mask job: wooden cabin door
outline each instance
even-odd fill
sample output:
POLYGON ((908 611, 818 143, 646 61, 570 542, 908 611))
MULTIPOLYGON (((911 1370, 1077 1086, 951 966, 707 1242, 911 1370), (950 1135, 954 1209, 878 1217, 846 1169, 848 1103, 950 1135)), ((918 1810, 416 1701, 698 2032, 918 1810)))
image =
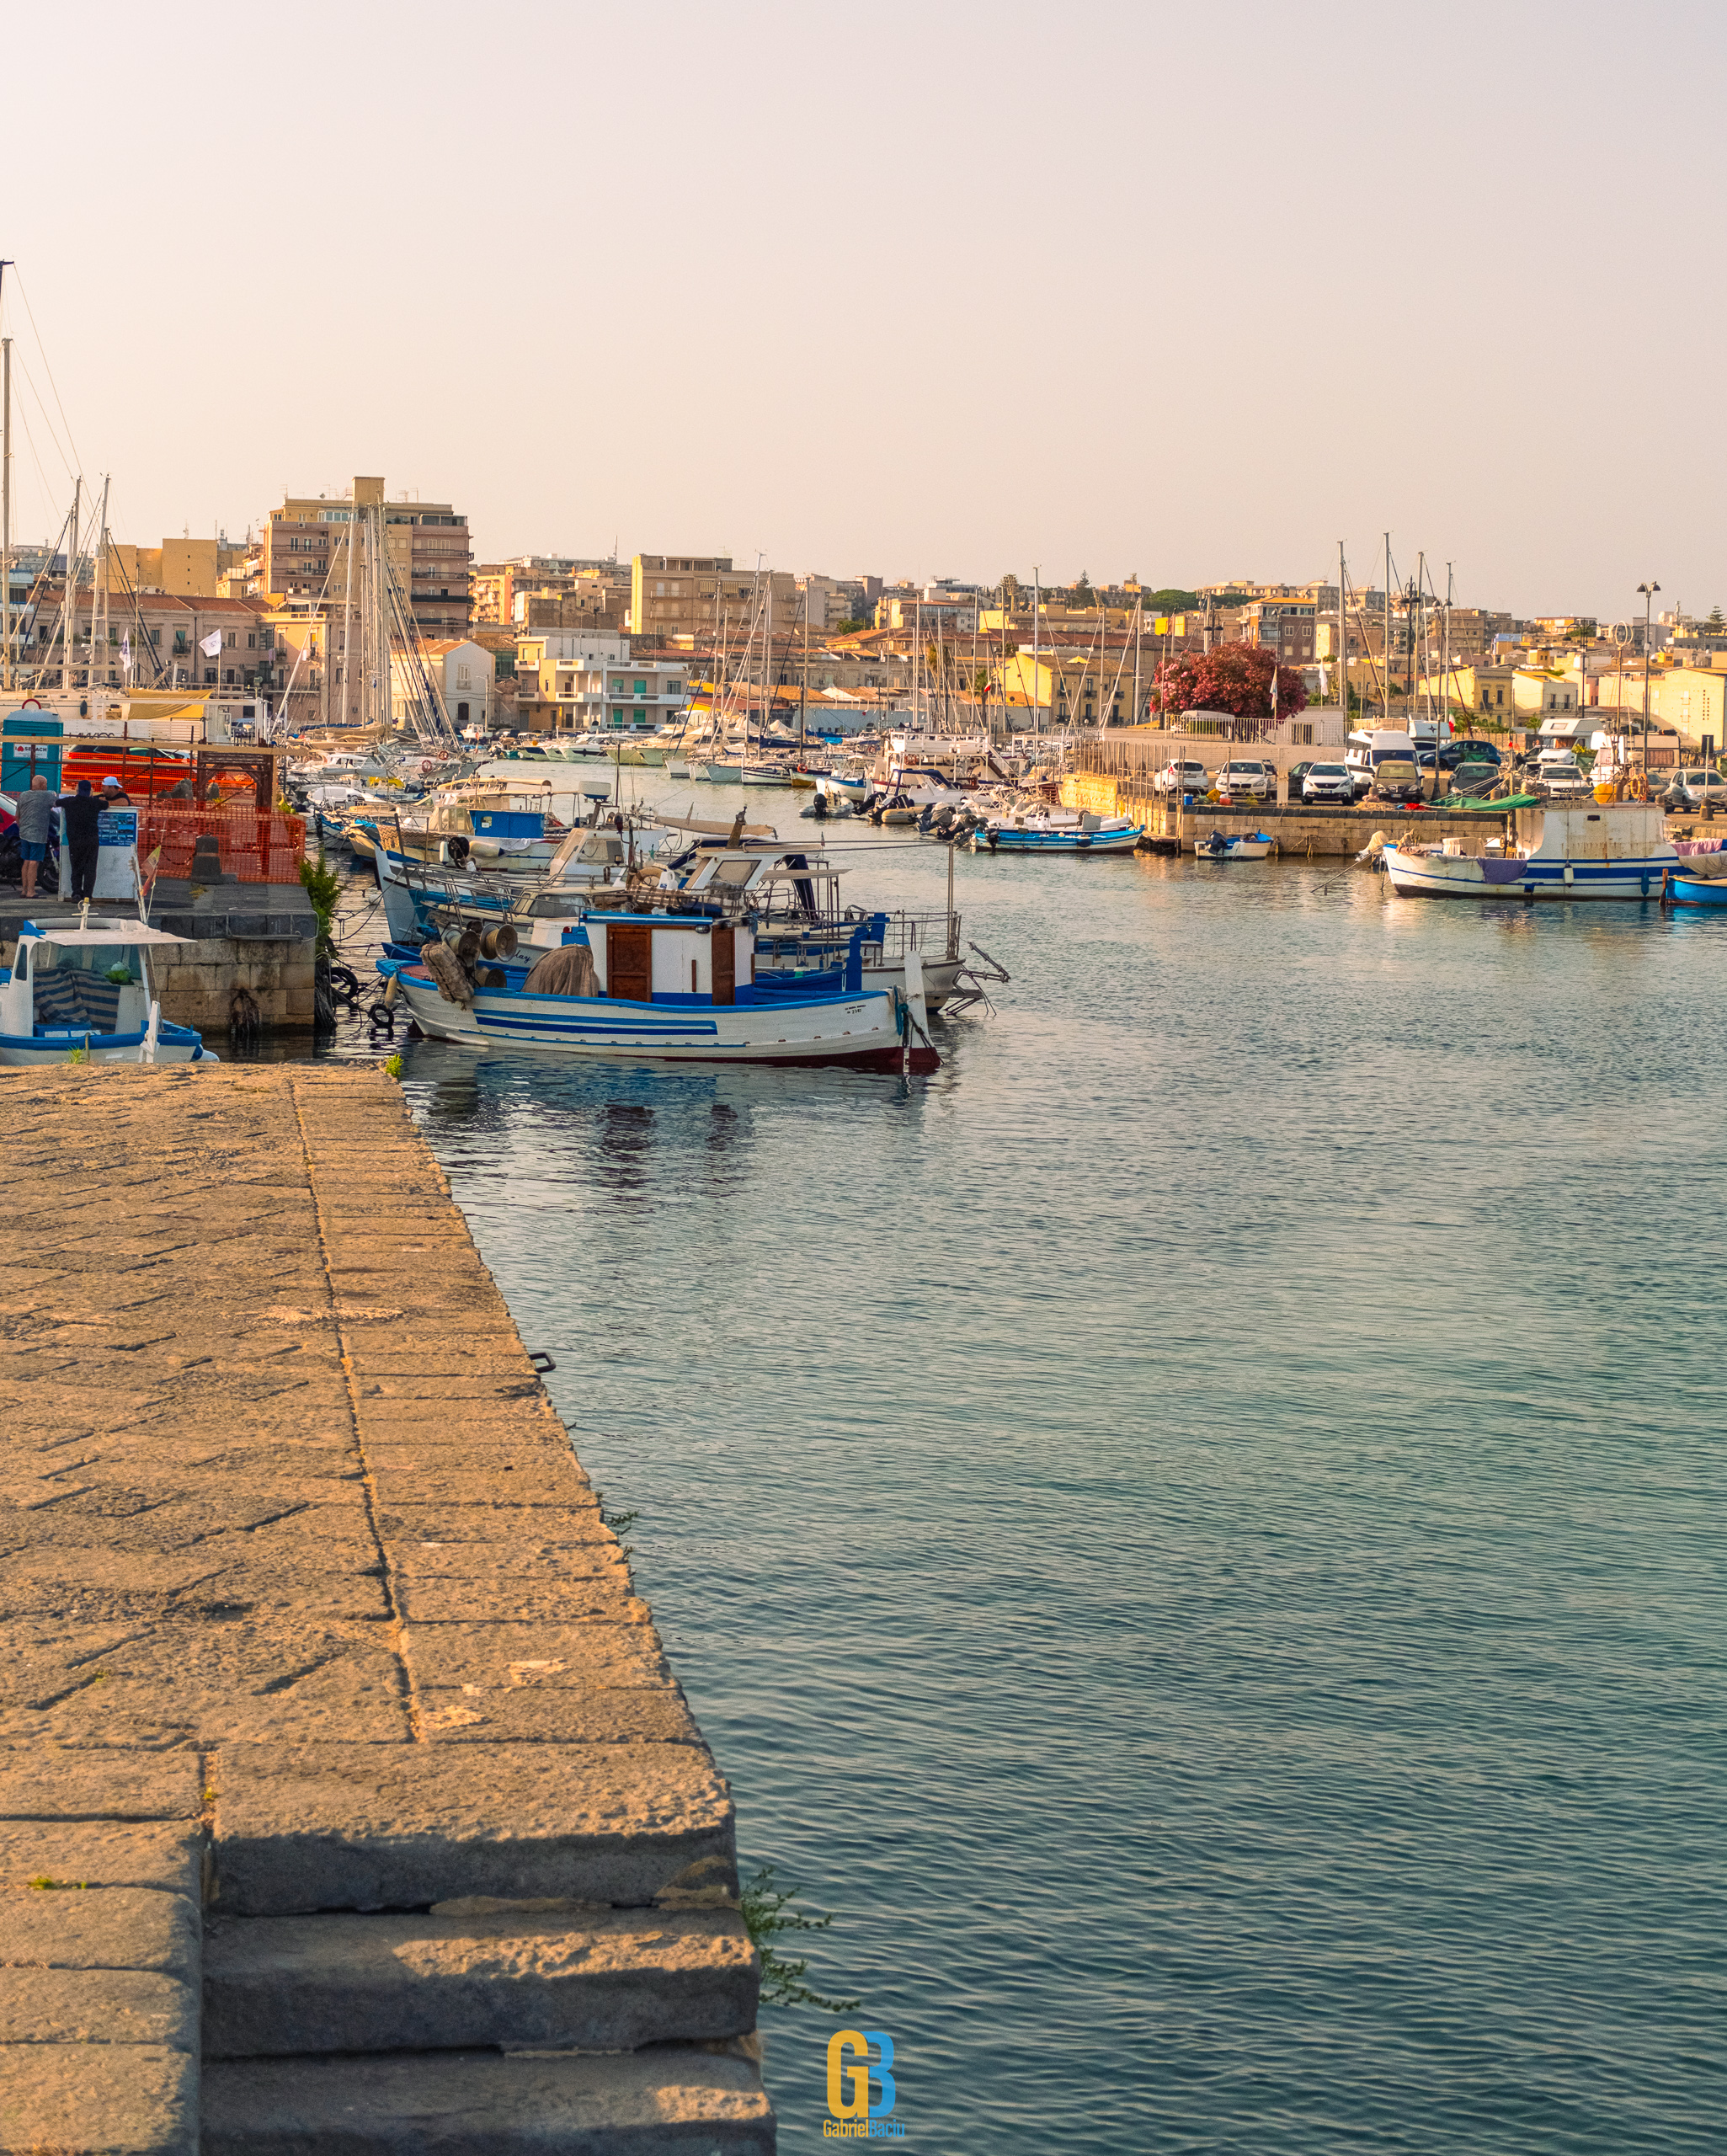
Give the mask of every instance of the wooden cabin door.
POLYGON ((735 1002, 735 929, 730 925, 716 925, 712 931, 712 1003, 717 1006, 733 1006, 735 1002))
POLYGON ((645 1002, 652 1001, 652 928, 647 924, 612 922, 607 926, 608 995, 612 997, 645 1002))

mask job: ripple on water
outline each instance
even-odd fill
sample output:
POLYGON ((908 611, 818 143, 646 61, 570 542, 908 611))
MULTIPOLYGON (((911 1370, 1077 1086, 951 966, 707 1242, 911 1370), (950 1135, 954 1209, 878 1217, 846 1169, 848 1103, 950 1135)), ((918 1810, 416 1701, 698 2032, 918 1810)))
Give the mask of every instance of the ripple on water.
MULTIPOLYGON (((638 1577, 738 1799, 745 1859, 773 1861, 837 1920, 813 1945, 812 1978, 893 2036, 908 2141, 944 2152, 1590 2152, 1719 2148, 1724 1947, 1724 1611, 1719 1464, 1721 931, 1645 910, 1396 905, 1377 880, 1318 866, 1207 873, 1159 862, 1039 864, 961 858, 967 930, 1014 972, 994 1018, 951 1027, 946 1069, 909 1099, 880 1079, 597 1071, 411 1046, 408 1092, 526 1337, 558 1354, 556 1398, 611 1502, 636 1508, 638 1577)), ((768 2015, 769 2071, 787 2149, 818 2145, 827 2017, 780 2009, 768 2015)), ((946 863, 927 851, 862 860, 859 886, 935 904, 946 863)))

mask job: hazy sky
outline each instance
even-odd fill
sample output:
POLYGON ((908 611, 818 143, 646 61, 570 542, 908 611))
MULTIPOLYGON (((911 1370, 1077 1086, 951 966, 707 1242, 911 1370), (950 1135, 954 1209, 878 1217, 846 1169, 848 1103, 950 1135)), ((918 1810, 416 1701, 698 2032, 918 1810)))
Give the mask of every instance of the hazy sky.
POLYGON ((70 487, 45 416, 47 355, 85 475, 112 471, 114 529, 135 542, 258 520, 285 492, 341 491, 357 471, 466 509, 477 554, 693 550, 841 574, 1143 578, 1178 583, 1322 572, 1344 536, 1362 584, 1388 526, 1400 565, 1453 560, 1463 602, 1628 615, 1645 574, 1687 607, 1727 600, 1721 509, 1724 9, 1712 6, 1237 4, 795 4, 744 0, 621 4, 113 6, 10 18, 0 254, 16 258, 35 325, 9 289, 4 314, 15 343, 17 531, 51 534, 70 487))

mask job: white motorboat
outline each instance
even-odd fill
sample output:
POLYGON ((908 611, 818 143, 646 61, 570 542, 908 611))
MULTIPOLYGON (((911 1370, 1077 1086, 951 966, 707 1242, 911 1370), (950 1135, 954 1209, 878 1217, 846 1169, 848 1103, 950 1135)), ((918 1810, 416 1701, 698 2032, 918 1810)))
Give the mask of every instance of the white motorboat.
POLYGON ((196 1031, 162 1020, 149 974, 149 952, 189 942, 134 919, 89 916, 82 910, 62 925, 27 921, 21 926, 11 968, 0 972, 0 1065, 24 1065, 90 1060, 156 1063, 217 1062, 196 1031))
POLYGON ((1517 842, 1508 847, 1501 838, 1488 838, 1479 853, 1465 852, 1462 839, 1451 836, 1436 843, 1405 842, 1385 846, 1382 859, 1393 889, 1399 895, 1479 898, 1490 896, 1553 899, 1638 899, 1660 896, 1664 878, 1677 868, 1681 857, 1666 834, 1663 813, 1655 803, 1605 802, 1540 807, 1517 810, 1517 842))
POLYGON ((1194 851, 1196 860, 1218 862, 1265 859, 1270 855, 1274 841, 1271 835, 1263 832, 1230 835, 1214 829, 1207 837, 1195 841, 1194 851))

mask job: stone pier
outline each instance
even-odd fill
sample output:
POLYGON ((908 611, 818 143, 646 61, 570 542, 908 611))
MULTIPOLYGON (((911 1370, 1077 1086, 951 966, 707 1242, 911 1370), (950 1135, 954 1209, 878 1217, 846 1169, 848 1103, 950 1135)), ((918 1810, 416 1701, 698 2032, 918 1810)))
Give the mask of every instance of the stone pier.
POLYGON ((8 1224, 1 1316, 9 1344, 0 1523, 0 2150, 259 2156, 573 2150, 596 2156, 769 2156, 776 2140, 754 2036, 760 1966, 739 1916, 733 1806, 569 1439, 393 1081, 343 1069, 97 1067, 0 1075, 0 1199, 8 1224))

